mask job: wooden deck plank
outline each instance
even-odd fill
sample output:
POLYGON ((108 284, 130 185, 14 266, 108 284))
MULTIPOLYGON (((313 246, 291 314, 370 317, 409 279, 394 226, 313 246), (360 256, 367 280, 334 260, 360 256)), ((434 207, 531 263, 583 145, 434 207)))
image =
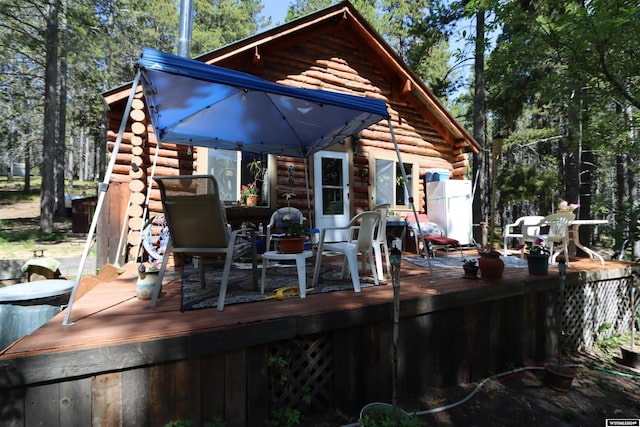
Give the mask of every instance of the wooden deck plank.
MULTIPOLYGON (((149 302, 135 298, 136 264, 126 264, 124 271, 116 280, 100 283, 74 303, 70 326, 62 326, 64 311, 31 334, 19 340, 0 353, 0 360, 22 356, 96 348, 111 345, 133 344, 172 338, 201 340, 200 345, 220 345, 225 343, 211 341, 212 333, 221 328, 260 324, 267 342, 279 334, 284 338, 299 332, 313 333, 319 322, 326 327, 327 322, 337 325, 355 309, 364 308, 373 311, 388 311, 387 305, 393 300, 393 290, 390 282, 385 286, 364 289, 358 295, 351 290, 309 295, 306 299, 290 298, 283 301, 272 300, 259 303, 228 305, 222 313, 213 309, 179 312, 180 280, 173 280, 163 285, 163 292, 157 307, 149 308, 149 302)), ((523 286, 545 286, 545 277, 528 275, 526 269, 506 269, 503 279, 497 282, 462 279, 462 269, 434 268, 433 282, 428 270, 403 261, 401 269, 401 298, 403 310, 426 309, 434 302, 424 297, 436 295, 443 296, 432 309, 442 309, 444 304, 458 305, 470 300, 491 300, 496 293, 521 292, 523 286)), ((604 268, 598 261, 582 258, 571 261, 569 272, 624 268, 627 264, 608 261, 604 268)), ((549 275, 557 275, 557 271, 552 268, 549 275)))

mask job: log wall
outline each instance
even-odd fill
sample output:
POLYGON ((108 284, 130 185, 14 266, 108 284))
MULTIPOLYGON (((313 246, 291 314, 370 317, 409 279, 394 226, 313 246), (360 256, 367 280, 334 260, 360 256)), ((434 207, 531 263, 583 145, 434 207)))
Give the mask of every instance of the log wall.
MULTIPOLYGON (((429 120, 400 80, 379 60, 379 56, 342 21, 319 28, 297 32, 288 39, 263 43, 251 55, 247 51, 217 61, 216 65, 255 74, 267 80, 290 86, 335 91, 381 99, 387 102, 392 124, 401 153, 418 159, 420 178, 430 167, 451 170, 452 179, 463 179, 467 171, 466 148, 462 142, 455 146, 448 142, 438 130, 442 126, 429 120)), ((137 93, 113 173, 113 181, 129 182, 131 193, 125 204, 130 204, 125 226, 128 246, 128 260, 135 259, 144 214, 148 180, 158 146, 141 93, 137 93), (141 167, 137 171, 132 170, 132 162, 141 167)), ((351 214, 372 207, 373 180, 367 185, 360 175, 360 170, 366 168, 373 174, 372 162, 381 153, 396 153, 387 122, 383 121, 362 131, 351 174, 351 214)), ((291 200, 292 205, 304 211, 306 216, 310 218, 306 197, 304 164, 301 159, 279 158, 277 164, 276 182, 272 182, 272 200, 266 215, 287 204, 281 194, 288 192, 288 166, 294 163, 295 183, 294 193, 305 195, 291 200)), ((156 175, 190 174, 196 172, 197 148, 164 143, 158 152, 156 175)), ((112 149, 125 107, 123 99, 118 105, 111 105, 108 140, 112 149)), ((153 187, 150 192, 149 217, 162 211, 158 191, 153 187)), ((248 220, 258 221, 265 216, 264 209, 259 207, 245 212, 248 220)), ((425 202, 423 186, 418 186, 420 193, 415 195, 417 210, 424 210, 425 202)), ((313 185, 312 162, 310 162, 309 176, 311 189, 313 185)), ((350 144, 344 144, 344 150, 351 150, 350 144)), ((312 197, 310 210, 315 209, 312 197)))

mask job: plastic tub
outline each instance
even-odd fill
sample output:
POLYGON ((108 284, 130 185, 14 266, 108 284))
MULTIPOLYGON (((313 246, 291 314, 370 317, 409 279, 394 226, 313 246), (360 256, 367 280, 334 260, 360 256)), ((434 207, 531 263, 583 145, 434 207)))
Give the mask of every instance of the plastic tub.
POLYGON ((427 170, 426 174, 425 175, 425 180, 428 182, 438 181, 449 180, 450 176, 450 171, 442 170, 438 170, 432 169, 434 170, 427 170))

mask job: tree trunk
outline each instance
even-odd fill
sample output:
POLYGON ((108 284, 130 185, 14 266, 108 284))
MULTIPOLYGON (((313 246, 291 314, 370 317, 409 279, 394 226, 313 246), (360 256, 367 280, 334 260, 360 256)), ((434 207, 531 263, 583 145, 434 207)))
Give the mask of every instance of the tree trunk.
POLYGON ((628 233, 632 250, 632 260, 636 260, 640 259, 640 219, 637 208, 638 192, 637 180, 634 172, 636 168, 636 160, 633 155, 625 154, 626 162, 627 184, 629 199, 631 204, 628 227, 629 227, 628 233))
MULTIPOLYGON (((30 179, 31 171, 32 145, 33 144, 25 144, 25 178, 23 192, 28 195, 31 191, 31 183, 30 179)), ((25 93, 23 100, 24 111, 28 111, 28 98, 25 93)), ((25 127, 25 132, 27 135, 30 134, 31 128, 30 124, 28 122, 25 127)))
POLYGON ((67 99, 67 33, 67 20, 66 16, 67 0, 60 0, 61 16, 60 20, 61 24, 60 33, 61 37, 60 62, 60 87, 58 117, 58 136, 56 156, 56 189, 57 201, 56 212, 59 217, 65 216, 65 177, 66 163, 65 159, 66 145, 66 121, 67 99))
MULTIPOLYGON (((485 51, 484 34, 484 12, 480 11, 476 15, 475 65, 473 124, 473 131, 474 137, 479 144, 484 148, 486 146, 485 129, 485 105, 484 58, 485 51)), ((483 149, 478 154, 473 154, 473 186, 474 190, 472 208, 473 220, 473 224, 480 224, 486 221, 485 214, 488 205, 487 188, 488 165, 486 161, 486 157, 483 149)), ((474 238, 476 242, 481 242, 484 246, 482 227, 475 226, 473 230, 474 238)))
POLYGON ((57 92, 56 87, 58 54, 57 50, 58 24, 57 8, 58 4, 56 0, 49 0, 47 8, 46 58, 45 79, 43 139, 43 154, 41 170, 41 176, 42 182, 41 193, 40 232, 47 234, 54 232, 53 221, 55 198, 55 192, 54 169, 56 153, 56 108, 57 92))
POLYGON ((7 153, 9 154, 6 158, 7 174, 8 178, 8 182, 12 182, 14 177, 13 166, 15 160, 15 156, 10 154, 15 151, 16 143, 16 132, 15 128, 16 126, 14 120, 9 120, 9 127, 7 135, 7 153))
POLYGON ((31 144, 27 144, 25 148, 25 182, 23 191, 26 193, 30 193, 30 186, 31 164, 31 144))

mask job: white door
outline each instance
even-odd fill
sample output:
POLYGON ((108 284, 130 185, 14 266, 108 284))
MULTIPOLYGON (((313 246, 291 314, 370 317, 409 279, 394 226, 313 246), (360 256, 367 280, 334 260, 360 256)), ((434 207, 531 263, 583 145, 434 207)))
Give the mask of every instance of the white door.
MULTIPOLYGON (((321 229, 329 227, 336 227, 345 226, 350 221, 349 196, 349 169, 347 153, 327 151, 322 151, 314 154, 314 186, 315 208, 315 227, 321 229)), ((334 232, 326 234, 325 241, 336 241, 346 239, 347 234, 334 232)))

